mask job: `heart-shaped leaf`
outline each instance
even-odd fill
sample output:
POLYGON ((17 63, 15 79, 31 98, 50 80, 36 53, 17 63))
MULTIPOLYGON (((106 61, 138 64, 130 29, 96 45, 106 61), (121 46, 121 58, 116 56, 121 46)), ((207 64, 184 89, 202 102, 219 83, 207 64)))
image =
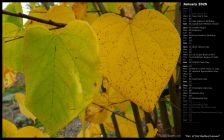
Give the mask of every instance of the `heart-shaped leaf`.
POLYGON ((54 132, 65 126, 85 108, 91 101, 98 89, 97 87, 99 79, 98 66, 98 46, 95 34, 87 22, 81 21, 72 21, 64 28, 59 30, 58 32, 51 32, 42 26, 36 27, 31 27, 26 31, 24 41, 24 49, 23 60, 25 77, 26 87, 26 97, 25 104, 28 109, 40 120, 50 133, 54 132))
POLYGON ((180 52, 180 38, 178 33, 170 21, 162 14, 155 10, 142 10, 135 16, 133 20, 130 20, 112 13, 104 14, 93 23, 93 27, 97 34, 100 45, 100 56, 103 74, 107 77, 113 88, 135 103, 141 106, 146 112, 152 112, 163 90, 167 84, 175 68, 180 52))

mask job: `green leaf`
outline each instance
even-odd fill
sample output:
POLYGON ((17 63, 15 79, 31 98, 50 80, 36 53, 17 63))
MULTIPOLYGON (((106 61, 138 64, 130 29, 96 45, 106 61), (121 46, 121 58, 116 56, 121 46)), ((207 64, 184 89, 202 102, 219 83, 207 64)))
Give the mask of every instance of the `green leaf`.
POLYGON ((4 25, 1 27, 3 27, 3 31, 2 34, 3 38, 5 41, 9 39, 10 38, 12 38, 16 36, 16 35, 19 31, 18 25, 17 27, 15 24, 8 22, 2 24, 4 25))
MULTIPOLYGON (((23 22, 22 18, 18 17, 16 17, 8 15, 3 15, 3 22, 9 22, 14 24, 18 26, 18 27, 22 27, 23 26, 23 22)), ((12 2, 14 3, 10 3, 4 10, 10 11, 12 12, 21 13, 23 12, 22 9, 21 3, 17 2, 12 2)))
POLYGON ((19 29, 15 24, 9 23, 3 23, 3 40, 8 42, 4 42, 3 45, 3 65, 10 68, 14 69, 14 70, 22 72, 23 71, 22 64, 22 56, 23 43, 24 39, 23 38, 19 38, 17 37, 21 37, 23 33, 21 32, 23 31, 19 31, 19 29))
POLYGON ((104 2, 103 4, 108 12, 112 12, 117 10, 116 9, 114 2, 104 2))
POLYGON ((51 134, 64 127, 84 109, 92 100, 95 94, 98 90, 99 75, 98 70, 99 64, 97 39, 95 34, 87 22, 76 20, 78 21, 73 21, 67 24, 65 28, 52 32, 43 27, 32 27, 27 30, 25 34, 25 38, 23 60, 26 85, 26 106, 43 124, 51 134))
POLYGON ((149 9, 155 9, 153 3, 154 2, 147 2, 145 5, 146 8, 149 9))
POLYGON ((36 2, 29 2, 29 5, 32 9, 35 8, 36 4, 36 2))
POLYGON ((87 5, 88 3, 88 7, 87 11, 96 11, 95 6, 94 8, 93 2, 88 2, 87 5))

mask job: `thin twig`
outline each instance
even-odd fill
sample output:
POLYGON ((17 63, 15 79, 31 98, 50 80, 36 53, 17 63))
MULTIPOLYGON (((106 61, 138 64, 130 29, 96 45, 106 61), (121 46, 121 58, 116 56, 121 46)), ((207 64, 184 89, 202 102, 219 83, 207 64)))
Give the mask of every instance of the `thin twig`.
POLYGON ((124 16, 121 14, 110 12, 107 13, 112 13, 120 16, 125 17, 131 20, 134 18, 127 16, 124 15, 124 16))
POLYGON ((47 24, 59 27, 65 27, 66 25, 67 24, 61 23, 57 23, 51 20, 47 20, 35 17, 21 13, 16 13, 4 10, 2 10, 2 13, 8 15, 17 17, 24 18, 36 21, 38 22, 47 24))
MULTIPOLYGON (((14 38, 16 37, 6 37, 8 38, 12 38, 14 39, 7 40, 3 42, 6 43, 19 39, 23 38, 25 36, 20 36, 18 37, 14 38)), ((60 28, 62 27, 56 27, 52 28, 47 29, 49 30, 55 30, 60 28)), ((4 37, 3 36, 3 38, 4 38, 4 37)))
POLYGON ((132 120, 124 116, 123 116, 120 114, 116 112, 112 111, 109 109, 105 108, 105 107, 93 102, 92 104, 96 105, 110 112, 114 113, 119 116, 128 120, 131 122, 135 123, 136 122, 132 120))
POLYGON ((112 104, 109 104, 109 106, 117 104, 120 104, 131 100, 123 100, 125 101, 117 102, 108 102, 112 104))
POLYGON ((19 37, 8 40, 4 41, 4 43, 10 42, 15 40, 23 38, 25 36, 19 36, 19 37))
POLYGON ((95 12, 99 13, 101 11, 97 10, 95 11, 87 11, 87 13, 95 13, 95 12))
POLYGON ((165 14, 169 8, 169 6, 165 7, 167 8, 161 13, 165 14))

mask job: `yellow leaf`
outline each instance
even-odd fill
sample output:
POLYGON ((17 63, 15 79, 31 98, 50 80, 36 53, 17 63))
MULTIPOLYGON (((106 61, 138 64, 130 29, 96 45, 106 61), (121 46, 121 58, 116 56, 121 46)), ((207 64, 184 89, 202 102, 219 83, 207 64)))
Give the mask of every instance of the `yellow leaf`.
POLYGON ((3 68, 3 76, 4 78, 5 74, 9 72, 11 70, 4 65, 3 68))
POLYGON ((107 90, 106 91, 105 95, 109 96, 107 98, 109 106, 115 108, 113 109, 118 109, 122 112, 124 112, 127 108, 129 104, 128 100, 118 92, 110 86, 110 85, 107 78, 105 77, 104 76, 102 83, 103 87, 107 90))
POLYGON ((71 8, 66 6, 60 5, 58 6, 53 6, 47 13, 47 15, 48 19, 49 19, 55 22, 59 23, 63 23, 67 24, 69 22, 76 19, 75 18, 75 17, 73 12, 71 8))
POLYGON ((164 2, 162 9, 162 11, 166 12, 164 14, 174 25, 175 23, 175 19, 176 5, 178 3, 174 2, 164 2))
POLYGON ((84 19, 85 20, 89 23, 92 24, 99 16, 97 12, 93 12, 95 13, 87 13, 84 19))
POLYGON ((105 8, 108 12, 116 13, 120 14, 120 11, 122 8, 125 9, 128 7, 132 6, 133 7, 131 2, 104 2, 103 4, 105 8))
POLYGON ((154 138, 156 135, 158 131, 158 129, 156 128, 154 129, 153 125, 150 123, 147 124, 148 129, 148 133, 147 133, 146 137, 150 138, 154 138))
MULTIPOLYGON (((129 117, 129 119, 134 120, 135 120, 132 107, 130 102, 128 102, 128 107, 126 111, 124 112, 126 116, 127 115, 129 117)), ((144 112, 139 106, 138 108, 140 117, 142 121, 143 121, 143 120, 145 116, 144 117, 144 112)))
MULTIPOLYGON (((132 122, 131 122, 128 120, 117 115, 116 114, 117 118, 116 116, 118 122, 119 128, 119 129, 123 135, 123 136, 128 137, 135 137, 139 136, 137 134, 137 129, 135 129, 136 125, 132 122), (128 131, 125 127, 127 126, 124 125, 129 125, 127 127, 130 128, 129 127, 132 129, 130 132, 134 133, 129 135, 128 131)), ((124 113, 125 113, 125 117, 126 117, 131 120, 134 121, 135 121, 134 115, 132 109, 131 104, 130 106, 130 102, 126 102, 128 103, 127 107, 128 106, 124 113)), ((107 130, 113 132, 115 131, 114 128, 113 124, 111 120, 111 116, 107 117, 106 121, 104 121, 104 125, 107 130)), ((139 112, 141 120, 143 121, 144 117, 144 111, 141 109, 139 109, 139 112)))
POLYGON ((101 133, 100 126, 97 124, 95 124, 91 123, 88 129, 91 133, 91 137, 101 137, 101 133))
POLYGON ((80 120, 81 120, 82 128, 83 137, 87 137, 85 136, 86 134, 86 124, 85 115, 86 115, 84 111, 82 111, 79 116, 80 120))
MULTIPOLYGON (((87 128, 85 131, 85 138, 90 138, 91 136, 91 134, 89 130, 87 128)), ((84 138, 83 133, 84 133, 82 129, 76 137, 79 138, 84 138)))
POLYGON ((111 87, 108 92, 109 97, 108 100, 109 98, 109 103, 113 105, 115 108, 115 109, 119 109, 122 113, 123 112, 128 108, 129 103, 127 99, 118 92, 111 87))
POLYGON ((98 18, 92 25, 98 36, 100 48, 101 69, 103 73, 108 79, 112 87, 128 99, 129 99, 141 107, 148 112, 152 112, 163 90, 166 86, 176 65, 180 52, 180 38, 176 29, 168 19, 158 11, 145 9, 136 14, 133 21, 112 13, 105 14, 98 18))
POLYGON ((175 24, 175 10, 170 10, 166 11, 164 15, 174 24, 175 24))
POLYGON ((109 83, 107 78, 105 77, 103 77, 102 82, 102 86, 107 90, 109 90, 111 86, 109 83))
POLYGON ((131 2, 116 2, 114 3, 115 5, 119 10, 126 7, 133 6, 131 2))
POLYGON ((17 127, 11 122, 3 118, 2 121, 2 125, 3 137, 8 137, 6 138, 11 137, 15 137, 15 136, 17 132, 17 127))
MULTIPOLYGON (((45 7, 36 7, 32 9, 29 13, 30 16, 32 16, 43 19, 48 20, 47 14, 46 16, 47 11, 45 7)), ((32 25, 38 25, 45 26, 47 25, 36 21, 30 20, 29 20, 25 23, 24 27, 25 25, 25 28, 27 28, 31 26, 32 25)))
POLYGON ((105 122, 103 123, 105 128, 107 128, 105 129, 111 132, 114 132, 115 131, 114 128, 111 118, 111 116, 108 116, 106 120, 107 121, 103 121, 105 122))
MULTIPOLYGON (((136 126, 136 124, 120 116, 116 115, 116 117, 118 124, 119 130, 121 134, 121 137, 138 137, 138 132, 136 126)), ((135 119, 133 119, 131 114, 126 114, 125 116, 130 119, 133 120, 135 119)))
POLYGON ((21 93, 16 93, 15 96, 15 98, 18 104, 19 104, 20 112, 27 117, 30 118, 35 122, 36 117, 26 108, 25 103, 25 95, 21 93))
MULTIPOLYGON (((89 127, 84 131, 86 131, 85 134, 86 132, 85 138, 89 138, 93 137, 98 138, 96 137, 101 137, 101 131, 99 125, 99 124, 90 123, 89 127)), ((82 138, 83 136, 82 137, 83 130, 81 130, 77 136, 78 138, 82 138)))
POLYGON ((45 133, 44 133, 39 129, 31 126, 28 126, 24 127, 18 130, 16 136, 16 137, 21 138, 38 138, 36 137, 41 138, 45 138, 49 137, 49 135, 45 133))
POLYGON ((102 123, 106 120, 107 116, 110 116, 111 114, 111 112, 106 109, 109 109, 110 111, 111 107, 109 106, 108 97, 107 93, 99 93, 94 99, 92 104, 89 105, 86 110, 86 120, 87 120, 94 123, 102 123))
POLYGON ((74 12, 76 18, 79 19, 84 19, 88 6, 86 2, 74 2, 72 6, 72 8, 74 12))
POLYGON ((3 72, 4 70, 3 74, 3 78, 4 88, 8 88, 14 85, 16 81, 16 72, 14 70, 6 68, 2 68, 4 69, 3 72))
POLYGON ((3 23, 2 28, 3 29, 2 32, 2 36, 3 40, 9 40, 14 38, 12 37, 16 37, 17 33, 18 35, 19 30, 18 26, 14 25, 16 24, 10 23, 3 23))
POLYGON ((167 7, 167 6, 171 7, 175 7, 177 3, 175 2, 164 2, 163 7, 167 7))
MULTIPOLYGON (((50 9, 48 11, 43 7, 37 7, 30 11, 29 15, 39 18, 47 20, 50 20, 54 22, 67 24, 69 22, 75 20, 75 16, 73 12, 72 8, 64 5, 60 5, 58 6, 54 6, 50 9)), ((56 27, 54 26, 30 20, 29 19, 25 25, 26 28, 36 25, 40 26, 44 26, 48 28, 56 27)))

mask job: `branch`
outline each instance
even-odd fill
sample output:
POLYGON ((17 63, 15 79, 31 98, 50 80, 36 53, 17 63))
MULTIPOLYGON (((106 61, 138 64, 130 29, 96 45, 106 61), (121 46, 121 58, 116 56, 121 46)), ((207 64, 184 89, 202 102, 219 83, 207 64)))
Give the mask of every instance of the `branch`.
POLYGON ((107 13, 107 12, 102 2, 98 2, 97 4, 102 14, 107 13))
POLYGON ((163 98, 164 94, 163 93, 166 91, 164 90, 161 96, 159 99, 158 103, 159 105, 160 112, 160 116, 162 123, 163 129, 167 129, 165 132, 167 134, 171 134, 171 130, 169 129, 166 128, 169 128, 171 127, 169 120, 169 115, 168 115, 166 103, 160 100, 163 98))
POLYGON ((100 11, 99 11, 95 2, 92 2, 93 6, 98 13, 99 17, 101 15, 100 11))
POLYGON ((170 102, 172 106, 172 110, 174 121, 174 127, 175 133, 176 135, 180 134, 181 126, 181 114, 180 116, 181 112, 180 107, 181 107, 180 100, 181 102, 180 94, 181 96, 180 91, 181 90, 177 89, 176 88, 173 76, 171 76, 171 80, 170 78, 168 85, 170 90, 170 102))
POLYGON ((124 17, 128 18, 130 20, 134 19, 132 18, 127 16, 126 17, 125 12, 123 8, 121 9, 120 10, 120 14, 116 13, 114 13, 114 14, 124 17))
POLYGON ((161 2, 160 7, 163 7, 164 3, 165 2, 161 2))
POLYGON ((148 123, 152 123, 153 127, 155 128, 156 127, 155 123, 152 118, 151 114, 145 111, 144 112, 144 113, 146 124, 148 123))
POLYGON ((115 113, 112 113, 111 117, 113 125, 115 130, 115 135, 116 133, 117 138, 121 138, 120 129, 119 131, 118 123, 115 116, 115 113))
POLYGON ((31 20, 37 21, 38 22, 47 24, 59 27, 65 27, 66 25, 67 24, 61 23, 57 23, 51 20, 40 19, 40 18, 35 17, 31 16, 21 13, 16 13, 4 10, 2 10, 2 14, 4 14, 17 17, 30 19, 31 20))
POLYGON ((162 5, 158 2, 153 2, 154 8, 160 12, 162 13, 162 9, 161 11, 162 8, 162 5))
POLYGON ((106 130, 105 129, 103 124, 100 124, 101 134, 102 132, 103 138, 107 138, 106 130))
POLYGON ((140 9, 137 3, 135 2, 132 3, 135 10, 136 15, 140 10, 140 9))
POLYGON ((87 13, 97 13, 95 12, 99 13, 101 11, 97 10, 95 11, 87 11, 87 13))
POLYGON ((134 116, 136 122, 136 126, 138 131, 138 134, 140 138, 144 138, 144 135, 142 123, 138 108, 138 107, 135 103, 131 102, 131 104, 134 116))

